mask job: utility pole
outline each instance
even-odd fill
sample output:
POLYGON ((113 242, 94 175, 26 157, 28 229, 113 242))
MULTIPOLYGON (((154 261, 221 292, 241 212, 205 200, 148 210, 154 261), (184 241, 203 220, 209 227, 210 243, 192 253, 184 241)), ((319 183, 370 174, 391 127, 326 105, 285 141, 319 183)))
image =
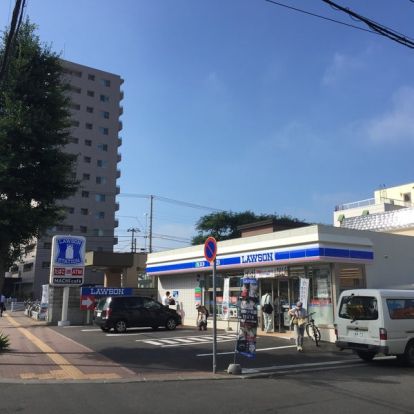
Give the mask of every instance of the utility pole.
POLYGON ((152 195, 150 195, 150 212, 149 231, 149 253, 152 253, 152 230, 153 212, 153 202, 154 196, 152 195))
POLYGON ((136 253, 136 239, 134 239, 134 236, 135 232, 139 232, 141 231, 137 228, 130 228, 126 231, 132 233, 131 240, 131 253, 136 253))

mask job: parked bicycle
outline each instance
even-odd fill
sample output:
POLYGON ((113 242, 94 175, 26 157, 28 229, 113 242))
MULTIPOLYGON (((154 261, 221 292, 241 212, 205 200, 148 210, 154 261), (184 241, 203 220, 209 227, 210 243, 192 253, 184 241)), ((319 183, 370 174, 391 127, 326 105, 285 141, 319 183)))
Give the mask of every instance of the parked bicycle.
POLYGON ((321 334, 319 328, 316 326, 315 321, 312 316, 316 312, 312 312, 307 317, 308 321, 305 326, 305 329, 308 336, 311 339, 315 342, 316 346, 319 346, 319 343, 321 339, 321 334))

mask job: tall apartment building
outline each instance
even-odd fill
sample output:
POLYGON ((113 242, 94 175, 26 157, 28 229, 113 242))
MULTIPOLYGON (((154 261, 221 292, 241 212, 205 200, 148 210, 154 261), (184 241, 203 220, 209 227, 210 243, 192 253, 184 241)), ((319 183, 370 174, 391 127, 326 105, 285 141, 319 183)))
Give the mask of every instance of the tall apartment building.
POLYGON ((360 230, 368 230, 384 232, 403 235, 414 236, 414 183, 407 184, 391 187, 382 187, 374 192, 374 198, 367 199, 336 206, 334 213, 334 226, 360 230))
MULTIPOLYGON (((36 298, 40 298, 43 284, 47 284, 49 280, 51 253, 51 241, 54 234, 80 235, 86 237, 86 251, 112 251, 117 241, 113 233, 118 224, 114 213, 120 208, 116 201, 116 196, 120 191, 116 180, 121 176, 117 164, 122 160, 119 151, 122 141, 119 135, 123 125, 120 119, 123 109, 120 103, 123 98, 123 93, 120 88, 123 82, 121 76, 63 60, 64 71, 70 84, 71 112, 72 116, 70 142, 66 148, 67 152, 77 154, 76 178, 81 181, 80 188, 74 196, 62 201, 67 213, 65 221, 49 231, 47 236, 37 240, 34 249, 27 252, 23 262, 13 266, 8 276, 15 279, 13 286, 13 293, 22 297, 32 295, 36 298)), ((103 273, 96 269, 87 269, 85 276, 85 284, 103 284, 103 273)))

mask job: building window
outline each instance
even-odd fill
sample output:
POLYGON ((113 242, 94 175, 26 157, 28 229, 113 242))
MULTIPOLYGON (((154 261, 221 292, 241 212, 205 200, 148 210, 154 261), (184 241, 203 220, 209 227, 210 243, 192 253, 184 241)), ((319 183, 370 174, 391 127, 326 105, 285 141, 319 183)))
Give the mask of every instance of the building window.
POLYGON ((404 192, 403 197, 404 202, 411 202, 411 193, 405 193, 404 192))
POLYGON ((100 111, 101 116, 105 119, 109 119, 110 115, 111 114, 107 111, 100 111))
POLYGON ((84 198, 89 198, 89 191, 82 191, 81 195, 83 199, 84 198))
POLYGON ((92 107, 87 106, 86 109, 87 112, 89 113, 93 113, 94 112, 94 108, 92 107))
POLYGON ((74 229, 72 225, 60 225, 56 226, 56 228, 57 231, 70 232, 74 230, 72 229, 74 229))
POLYGON ((81 215, 88 215, 89 212, 87 208, 81 208, 80 212, 81 210, 81 215))
POLYGON ((85 234, 86 232, 87 234, 87 227, 85 226, 80 226, 80 232, 85 234))
POLYGON ((93 129, 93 124, 89 123, 86 123, 85 126, 86 129, 91 130, 93 129))
POLYGON ((92 97, 94 97, 95 93, 94 91, 88 90, 87 92, 87 96, 92 97))
POLYGON ((71 120, 70 123, 71 126, 74 127, 79 127, 80 124, 79 121, 75 120, 71 120))
POLYGON ((106 87, 110 87, 110 80, 106 79, 101 79, 101 81, 102 85, 106 87))
POLYGON ((84 143, 86 146, 92 146, 92 140, 86 139, 85 138, 84 143))
POLYGON ((69 143, 72 143, 77 144, 79 141, 79 139, 74 137, 69 137, 68 140, 69 143))
POLYGON ((82 77, 82 72, 78 71, 65 68, 63 70, 64 74, 65 73, 75 77, 80 77, 78 78, 82 77))
POLYGON ((108 151, 108 144, 98 144, 97 147, 100 150, 106 152, 108 151))
POLYGON ((81 88, 71 85, 70 85, 69 89, 73 92, 75 93, 79 93, 80 95, 81 91, 81 88))
POLYGON ((70 106, 70 108, 76 110, 80 110, 80 105, 75 103, 72 103, 70 106))
POLYGON ((95 79, 95 75, 91 74, 88 74, 88 80, 94 81, 95 79))
POLYGON ((110 96, 101 94, 100 97, 100 101, 103 102, 109 102, 109 97, 110 96))
POLYGON ((104 168, 106 168, 108 165, 108 161, 106 160, 97 160, 97 167, 104 168))
POLYGON ((65 207, 66 212, 69 214, 74 214, 74 207, 65 207))
POLYGON ((108 135, 109 133, 109 129, 105 127, 99 127, 99 129, 100 133, 104 135, 108 135))
POLYGON ((96 194, 95 196, 95 200, 98 202, 105 202, 106 198, 106 195, 104 194, 96 194))
POLYGON ((107 181, 106 177, 98 176, 96 178, 96 184, 106 184, 107 182, 107 181))
POLYGON ((86 173, 84 173, 83 176, 83 180, 90 180, 90 174, 86 173))
POLYGON ((91 157, 87 156, 84 156, 84 162, 87 163, 91 163, 91 157))
POLYGON ((93 233, 95 237, 96 236, 100 237, 104 235, 104 231, 101 229, 93 229, 93 233))
POLYGON ((45 269, 50 268, 50 261, 43 261, 42 264, 42 268, 45 269))
POLYGON ((105 212, 100 211, 102 212, 97 212, 95 216, 96 218, 97 219, 104 219, 105 217, 105 212))
POLYGON ((23 272, 27 272, 32 270, 33 268, 33 263, 25 263, 23 266, 23 272))

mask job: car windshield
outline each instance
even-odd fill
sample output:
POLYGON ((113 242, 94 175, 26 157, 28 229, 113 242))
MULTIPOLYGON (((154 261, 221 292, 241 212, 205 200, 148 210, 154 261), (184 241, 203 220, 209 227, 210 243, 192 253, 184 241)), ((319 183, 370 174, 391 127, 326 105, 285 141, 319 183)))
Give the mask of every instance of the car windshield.
POLYGON ((377 300, 375 297, 367 296, 356 296, 352 295, 350 296, 344 296, 340 304, 339 313, 339 317, 352 320, 374 320, 378 319, 378 313, 377 300))

